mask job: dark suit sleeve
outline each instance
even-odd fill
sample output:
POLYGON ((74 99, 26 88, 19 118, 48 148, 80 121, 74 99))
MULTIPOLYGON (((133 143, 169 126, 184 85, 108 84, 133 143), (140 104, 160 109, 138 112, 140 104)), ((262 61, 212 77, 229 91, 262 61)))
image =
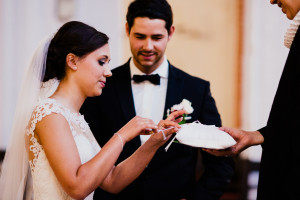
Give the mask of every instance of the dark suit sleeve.
MULTIPOLYGON (((265 139, 266 139, 268 127, 266 126, 258 130, 262 135, 264 138, 265 139)), ((264 143, 263 144, 262 142, 261 147, 264 148, 264 143)))
MULTIPOLYGON (((217 157, 200 150, 202 154, 202 160, 204 167, 205 165, 205 170, 199 181, 196 185, 192 194, 192 199, 196 199, 215 200, 219 199, 223 194, 224 190, 227 185, 231 180, 234 170, 234 162, 232 158, 226 157, 217 157)), ((220 128, 221 124, 221 120, 214 100, 211 95, 210 88, 208 83, 205 91, 204 98, 201 110, 199 121, 204 124, 209 125, 215 125, 220 128)))

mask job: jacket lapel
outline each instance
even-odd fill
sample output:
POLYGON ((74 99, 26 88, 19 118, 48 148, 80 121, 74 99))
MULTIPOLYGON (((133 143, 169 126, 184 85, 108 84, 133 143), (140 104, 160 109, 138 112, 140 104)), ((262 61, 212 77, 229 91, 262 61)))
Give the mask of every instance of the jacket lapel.
POLYGON ((184 83, 183 79, 177 71, 177 69, 173 66, 170 63, 169 66, 169 73, 168 82, 166 99, 164 111, 164 118, 166 118, 167 114, 167 110, 171 108, 173 105, 178 104, 182 101, 183 97, 183 93, 184 83))
POLYGON ((112 74, 115 75, 116 83, 116 91, 119 101, 120 102, 123 114, 126 120, 127 121, 128 121, 133 118, 136 114, 135 111, 133 98, 132 94, 131 83, 131 77, 130 73, 129 64, 127 63, 124 65, 123 65, 117 73, 118 74, 112 74))
MULTIPOLYGON (((132 93, 131 78, 130 70, 129 65, 129 60, 126 64, 121 67, 116 77, 119 81, 116 81, 116 90, 119 101, 121 105, 122 111, 123 114, 126 121, 126 123, 136 116, 133 97, 132 93)), ((130 143, 134 144, 137 147, 141 145, 140 137, 135 137, 130 143)))

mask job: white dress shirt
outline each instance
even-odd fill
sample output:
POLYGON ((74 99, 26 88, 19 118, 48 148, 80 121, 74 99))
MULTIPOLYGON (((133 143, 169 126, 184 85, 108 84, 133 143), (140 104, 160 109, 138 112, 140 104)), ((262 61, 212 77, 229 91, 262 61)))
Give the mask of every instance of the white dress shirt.
MULTIPOLYGON (((166 98, 168 78, 169 65, 166 57, 165 56, 163 63, 154 71, 150 74, 159 74, 160 78, 160 85, 155 85, 151 83, 151 82, 147 80, 140 83, 137 83, 132 80, 131 83, 135 109, 137 115, 146 118, 152 119, 157 125, 159 121, 163 119, 165 102, 166 98)), ((145 73, 141 72, 135 65, 132 58, 130 62, 131 80, 133 77, 133 75, 145 75, 145 73)), ((142 145, 150 136, 148 135, 140 135, 142 145)))

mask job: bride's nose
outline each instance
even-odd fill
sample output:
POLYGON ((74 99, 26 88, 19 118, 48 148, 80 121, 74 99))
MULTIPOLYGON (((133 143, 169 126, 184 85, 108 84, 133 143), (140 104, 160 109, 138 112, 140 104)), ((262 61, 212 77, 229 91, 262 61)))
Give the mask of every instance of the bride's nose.
POLYGON ((106 66, 105 68, 104 75, 105 77, 109 77, 112 76, 112 73, 109 66, 106 66))

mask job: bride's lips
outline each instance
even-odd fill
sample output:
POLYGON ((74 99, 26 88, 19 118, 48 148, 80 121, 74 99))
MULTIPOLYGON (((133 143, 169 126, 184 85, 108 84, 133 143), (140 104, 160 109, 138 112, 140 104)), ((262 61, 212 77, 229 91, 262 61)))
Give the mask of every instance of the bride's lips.
POLYGON ((99 81, 100 85, 104 88, 105 87, 105 83, 107 82, 104 81, 99 81))

